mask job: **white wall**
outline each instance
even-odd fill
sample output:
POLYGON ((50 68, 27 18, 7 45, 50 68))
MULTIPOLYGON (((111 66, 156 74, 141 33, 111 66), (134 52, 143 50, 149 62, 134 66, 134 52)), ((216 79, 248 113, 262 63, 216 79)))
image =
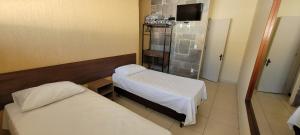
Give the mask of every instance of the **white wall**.
POLYGON ((60 64, 87 60, 132 53, 137 53, 138 49, 139 31, 139 22, 138 0, 59 0, 0 0, 0 59, 1 63, 0 69, 0 73, 10 72, 14 71, 34 68, 60 64))
POLYGON ((211 3, 210 14, 210 18, 216 19, 231 18, 232 20, 231 26, 228 37, 223 66, 221 70, 220 77, 220 81, 223 82, 237 83, 242 62, 244 54, 251 28, 253 17, 254 17, 257 0, 212 0, 211 3))
POLYGON ((278 13, 278 17, 285 16, 300 16, 300 0, 281 0, 281 5, 278 13))
POLYGON ((241 70, 237 87, 238 91, 239 116, 240 132, 241 135, 246 135, 250 134, 249 130, 249 126, 248 122, 246 109, 245 104, 245 99, 250 80, 254 66, 258 52, 261 41, 267 22, 273 1, 274 0, 259 0, 257 4, 257 6, 255 16, 253 20, 253 24, 252 27, 244 57, 241 70))

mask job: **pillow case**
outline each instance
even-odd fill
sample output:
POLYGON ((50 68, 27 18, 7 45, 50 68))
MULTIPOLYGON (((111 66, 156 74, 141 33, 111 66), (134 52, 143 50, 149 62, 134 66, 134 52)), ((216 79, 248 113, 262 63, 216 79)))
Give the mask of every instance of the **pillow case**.
POLYGON ((135 64, 129 64, 131 65, 127 65, 119 67, 115 69, 115 72, 120 75, 129 75, 140 72, 146 70, 146 68, 142 66, 135 64))
POLYGON ((86 89, 83 87, 71 82, 65 81, 63 82, 59 82, 46 84, 31 88, 30 88, 12 93, 12 96, 15 103, 20 107, 22 112, 24 112, 39 108, 52 103, 55 102, 59 101, 77 94, 84 92, 86 89))

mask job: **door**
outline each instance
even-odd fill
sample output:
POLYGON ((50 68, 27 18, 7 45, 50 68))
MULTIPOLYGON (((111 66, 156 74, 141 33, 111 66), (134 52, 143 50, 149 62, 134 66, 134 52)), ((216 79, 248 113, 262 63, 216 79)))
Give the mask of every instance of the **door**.
POLYGON ((265 67, 264 67, 258 86, 258 91, 268 92, 275 93, 282 93, 285 91, 284 88, 285 83, 288 78, 288 75, 290 70, 299 46, 300 46, 300 17, 281 17, 279 20, 277 31, 275 33, 271 46, 268 56, 266 59, 265 67))
POLYGON ((223 62, 225 46, 226 46, 227 38, 230 26, 231 19, 210 19, 209 22, 206 41, 204 57, 202 72, 201 77, 216 82, 218 82, 222 63, 223 62))
POLYGON ((299 70, 300 64, 300 43, 298 49, 298 50, 294 56, 290 71, 289 70, 289 74, 286 81, 285 86, 283 90, 283 93, 286 94, 290 94, 292 91, 292 89, 295 83, 297 75, 298 75, 298 72, 300 69, 299 70))

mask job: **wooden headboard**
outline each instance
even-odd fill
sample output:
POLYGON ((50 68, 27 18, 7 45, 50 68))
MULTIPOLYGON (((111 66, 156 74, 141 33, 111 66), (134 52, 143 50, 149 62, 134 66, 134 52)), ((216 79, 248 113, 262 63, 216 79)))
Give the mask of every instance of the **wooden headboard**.
POLYGON ((48 83, 60 81, 71 81, 79 84, 83 84, 91 81, 110 76, 113 74, 115 68, 123 65, 130 64, 136 64, 136 54, 130 54, 126 55, 123 55, 92 60, 78 62, 65 64, 46 67, 8 73, 0 74, 0 110, 8 103, 12 102, 11 94, 16 91, 48 83))

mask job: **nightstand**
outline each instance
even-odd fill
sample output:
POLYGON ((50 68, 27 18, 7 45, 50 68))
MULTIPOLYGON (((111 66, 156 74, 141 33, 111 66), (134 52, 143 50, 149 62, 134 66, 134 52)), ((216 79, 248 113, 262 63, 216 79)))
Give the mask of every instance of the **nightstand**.
POLYGON ((105 78, 104 79, 100 79, 92 82, 87 83, 87 87, 91 90, 95 91, 95 92, 99 93, 99 94, 111 99, 112 100, 116 99, 115 98, 115 92, 113 87, 113 83, 111 79, 105 78))

